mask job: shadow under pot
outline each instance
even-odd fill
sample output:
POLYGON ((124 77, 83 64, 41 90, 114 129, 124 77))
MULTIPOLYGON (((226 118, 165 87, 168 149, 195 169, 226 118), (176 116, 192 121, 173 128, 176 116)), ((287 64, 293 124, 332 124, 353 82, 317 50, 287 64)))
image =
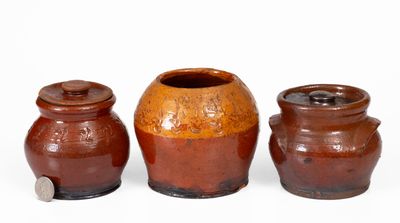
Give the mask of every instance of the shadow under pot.
POLYGON ((153 190, 171 196, 187 198, 209 198, 227 195, 235 192, 247 185, 249 168, 255 151, 259 128, 258 114, 255 101, 249 90, 238 77, 228 72, 205 68, 193 68, 170 71, 158 76, 145 91, 136 109, 134 124, 137 138, 147 167, 149 178, 148 184, 153 190))
POLYGON ((126 128, 112 108, 116 100, 111 89, 98 83, 75 80, 50 85, 42 88, 36 102, 41 114, 29 131, 25 141, 25 154, 31 168, 38 179, 36 191, 40 199, 49 201, 53 197, 49 194, 54 193, 54 198, 71 200, 92 198, 107 194, 117 189, 121 182, 120 178, 123 170, 128 160, 129 150, 129 140, 126 128))
POLYGON ((310 85, 289 89, 279 94, 278 103, 281 109, 281 114, 272 116, 269 121, 272 132, 270 139, 270 153, 280 176, 281 184, 287 191, 300 196, 318 199, 337 199, 346 198, 358 195, 366 191, 369 187, 371 175, 381 153, 381 138, 377 131, 380 121, 366 115, 370 100, 368 93, 355 87, 339 85, 310 85))

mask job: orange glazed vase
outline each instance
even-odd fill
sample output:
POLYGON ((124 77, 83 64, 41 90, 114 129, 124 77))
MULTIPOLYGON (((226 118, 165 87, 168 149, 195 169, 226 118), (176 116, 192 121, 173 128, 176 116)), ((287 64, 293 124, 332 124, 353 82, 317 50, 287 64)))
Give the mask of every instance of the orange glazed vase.
POLYGON ((36 102, 39 108, 41 115, 32 126, 27 135, 25 142, 25 152, 28 162, 36 177, 47 177, 53 182, 55 192, 54 198, 71 200, 92 198, 107 194, 117 189, 120 185, 121 181, 120 177, 129 157, 129 140, 126 128, 112 108, 116 100, 111 89, 98 83, 75 80, 50 85, 42 88, 36 102))
POLYGON ((270 153, 280 176, 281 184, 287 191, 300 196, 319 199, 337 199, 346 198, 358 195, 366 191, 369 187, 371 175, 377 163, 381 153, 381 139, 377 129, 380 124, 380 121, 367 115, 367 111, 370 101, 370 97, 366 91, 354 87, 339 85, 310 85, 289 89, 278 95, 278 102, 282 113, 271 117, 269 123, 272 129, 272 134, 270 138, 270 153))
POLYGON ((138 141, 142 151, 147 168, 149 177, 148 184, 153 190, 171 196, 189 198, 206 198, 227 195, 235 192, 247 185, 249 168, 255 151, 259 128, 258 112, 255 101, 249 90, 237 76, 228 72, 206 68, 194 68, 169 71, 158 76, 145 91, 136 109, 134 125, 138 141))

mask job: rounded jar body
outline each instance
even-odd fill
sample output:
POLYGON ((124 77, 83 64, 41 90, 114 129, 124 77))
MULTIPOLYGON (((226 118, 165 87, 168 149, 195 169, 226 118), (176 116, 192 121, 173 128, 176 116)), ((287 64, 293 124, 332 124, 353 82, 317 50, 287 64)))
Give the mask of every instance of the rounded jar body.
MULTIPOLYGON (((129 137, 124 125, 117 115, 111 109, 116 99, 112 94, 111 97, 97 103, 83 104, 74 106, 70 105, 53 104, 46 101, 39 96, 37 102, 41 115, 28 132, 25 142, 25 154, 31 168, 37 178, 43 176, 47 177, 53 182, 55 189, 54 199, 83 199, 95 197, 107 194, 118 188, 121 182, 120 178, 129 156, 129 137)), ((81 95, 68 97, 86 97, 81 95)))
POLYGON ((272 116, 269 121, 272 131, 270 139, 270 153, 280 176, 282 186, 290 192, 300 196, 321 199, 337 199, 355 196, 362 193, 368 189, 372 172, 381 154, 381 139, 377 129, 380 124, 380 120, 367 116, 366 112, 370 101, 369 95, 363 90, 349 86, 335 85, 310 85, 287 90, 278 95, 278 102, 281 108, 281 114, 272 116), (327 98, 312 102, 299 98, 311 96, 316 91, 327 92, 336 98, 337 104, 328 104, 327 98), (300 92, 300 96, 292 96, 300 92))
POLYGON ((134 126, 147 168, 149 177, 149 187, 161 193, 172 196, 190 198, 202 198, 223 196, 237 191, 248 183, 248 172, 255 150, 258 134, 258 114, 255 102, 249 90, 238 77, 227 72, 211 69, 196 68, 192 69, 184 69, 167 72, 157 77, 144 93, 136 109, 134 126))

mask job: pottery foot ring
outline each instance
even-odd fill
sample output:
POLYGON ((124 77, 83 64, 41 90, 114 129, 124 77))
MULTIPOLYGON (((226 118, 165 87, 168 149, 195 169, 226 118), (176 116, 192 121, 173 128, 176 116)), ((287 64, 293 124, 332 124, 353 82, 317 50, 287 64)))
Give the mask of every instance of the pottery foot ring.
POLYGON ((120 180, 115 183, 111 185, 101 188, 88 191, 71 191, 67 189, 63 188, 56 188, 54 196, 55 199, 66 200, 78 200, 94 198, 102 196, 109 194, 113 192, 119 188, 121 184, 121 180, 120 180))
POLYGON ((248 185, 248 179, 246 179, 241 181, 234 184, 235 185, 221 183, 220 186, 221 190, 210 193, 207 193, 203 191, 195 189, 179 188, 175 187, 171 185, 156 182, 149 180, 148 184, 151 189, 162 194, 174 197, 185 198, 214 198, 224 196, 226 196, 237 192, 243 188, 248 185))
POLYGON ((295 195, 308 198, 317 199, 331 200, 336 199, 343 199, 353 197, 361 194, 368 190, 369 186, 369 183, 365 186, 357 188, 345 189, 333 189, 329 190, 325 189, 320 190, 316 189, 315 190, 309 189, 304 189, 291 186, 281 181, 281 184, 284 189, 289 192, 295 195))

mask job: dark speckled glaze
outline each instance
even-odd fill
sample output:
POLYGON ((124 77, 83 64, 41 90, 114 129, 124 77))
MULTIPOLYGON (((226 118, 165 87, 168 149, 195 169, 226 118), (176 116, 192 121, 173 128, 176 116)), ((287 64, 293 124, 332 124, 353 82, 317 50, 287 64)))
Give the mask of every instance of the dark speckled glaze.
POLYGON ((120 177, 129 157, 129 139, 125 126, 111 108, 116 100, 110 89, 94 82, 74 82, 68 82, 71 86, 66 85, 63 89, 73 93, 61 92, 59 83, 47 86, 41 92, 36 102, 39 108, 41 115, 28 132, 25 142, 25 153, 29 164, 37 178, 44 176, 50 178, 55 187, 55 199, 82 199, 91 198, 107 194, 118 188, 121 182, 120 177), (82 91, 77 83, 89 84, 82 86, 89 88, 82 91))
POLYGON ((171 71, 160 75, 147 89, 140 101, 135 113, 135 127, 136 135, 142 151, 149 175, 149 186, 154 190, 167 195, 186 198, 209 198, 232 194, 248 184, 248 173, 255 150, 258 134, 258 114, 255 102, 250 92, 238 77, 228 72, 205 68, 196 68, 171 71))
POLYGON ((366 115, 370 100, 368 93, 360 89, 354 87, 338 85, 309 85, 290 89, 283 92, 278 96, 278 102, 281 109, 281 114, 272 116, 269 122, 272 129, 272 134, 270 138, 270 153, 280 176, 282 186, 290 192, 300 196, 319 199, 337 199, 355 196, 365 192, 369 187, 371 175, 381 153, 381 139, 377 129, 381 121, 366 115), (298 93, 307 95, 320 90, 331 93, 338 98, 339 104, 320 103, 314 103, 304 102, 304 98, 296 99, 289 94, 298 93))

